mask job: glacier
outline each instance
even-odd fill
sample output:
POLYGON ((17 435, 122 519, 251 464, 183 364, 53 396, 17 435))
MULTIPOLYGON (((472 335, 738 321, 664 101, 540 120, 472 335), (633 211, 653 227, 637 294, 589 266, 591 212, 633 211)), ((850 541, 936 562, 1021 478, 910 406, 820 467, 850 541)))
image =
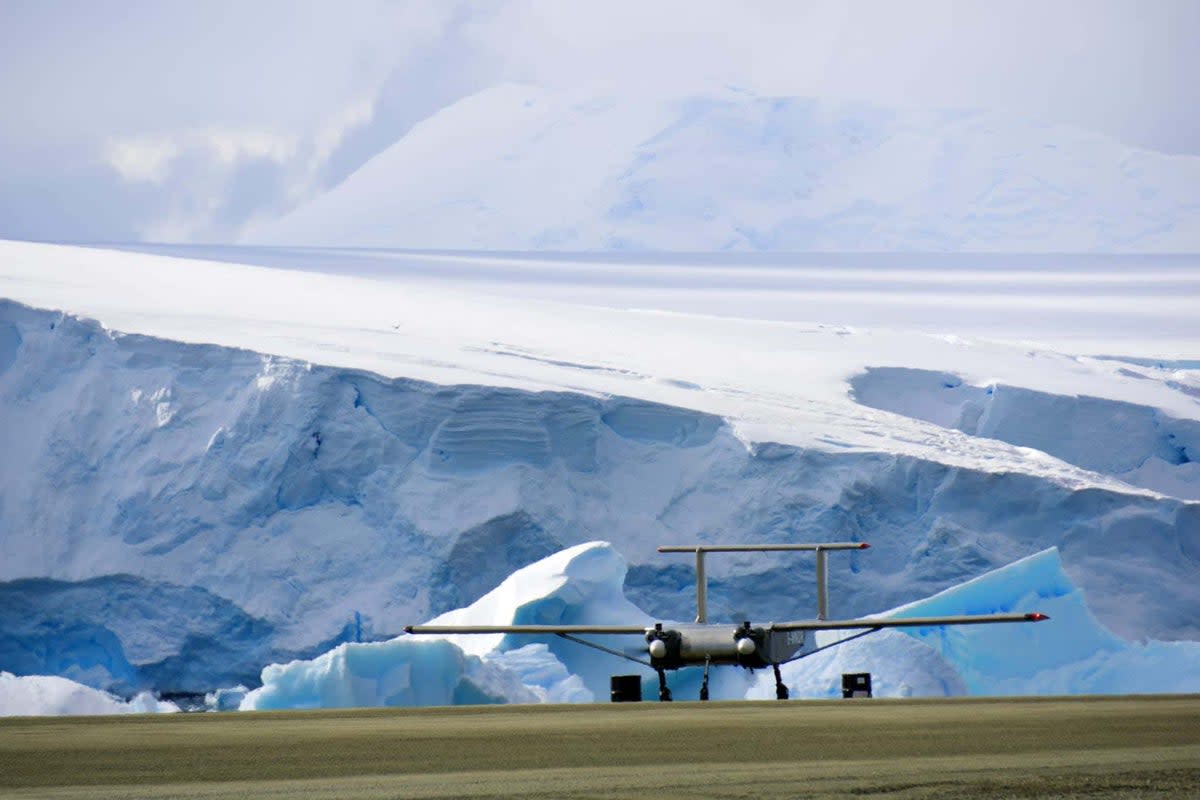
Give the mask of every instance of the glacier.
MULTIPOLYGON (((871 540, 872 555, 835 562, 829 581, 842 613, 860 613, 910 602, 1047 546, 1058 545, 1104 623, 1130 638, 1186 639, 1196 637, 1196 570, 1197 504, 1096 486, 1074 487, 1025 473, 995 473, 894 454, 836 451, 771 444, 747 447, 720 417, 633 399, 476 386, 444 387, 218 348, 114 334, 86 320, 0 303, 0 318, 21 344, 0 382, 15 457, 2 463, 0 595, 8 597, 0 641, 10 669, 29 674, 65 674, 106 689, 196 692, 254 680, 261 663, 312 656, 341 641, 387 638, 405 624, 469 603, 515 568, 575 542, 605 537, 630 558, 628 597, 654 617, 684 619, 692 601, 689 566, 652 553, 654 545, 684 540, 783 541, 794 537, 871 540), (1127 602, 1130 582, 1138 585, 1138 603, 1127 602)), ((810 565, 737 557, 712 568, 711 604, 733 617, 804 616, 815 606, 810 565)))
MULTIPOLYGON (((689 619, 693 604, 691 565, 653 552, 657 544, 854 539, 874 545, 868 553, 830 561, 834 612, 851 615, 904 606, 1055 546, 1065 575, 1109 637, 1085 637, 1066 662, 1043 664, 1045 682, 1071 692, 1131 686, 1127 671, 1172 652, 1184 687, 1196 662, 1200 504, 1194 499, 1198 366, 1187 358, 1196 321, 1185 321, 1175 358, 1155 357, 1139 343, 1156 328, 1138 328, 1131 345, 1080 355, 968 334, 926 334, 925 304, 905 327, 877 329, 792 320, 723 318, 695 310, 588 304, 589 282, 567 300, 489 292, 477 277, 494 266, 486 259, 462 284, 432 282, 428 275, 335 275, 354 260, 336 252, 304 256, 333 266, 309 272, 114 250, 0 242, 0 361, 0 410, 6 446, 0 460, 0 668, 17 675, 59 675, 130 698, 144 689, 238 703, 228 686, 261 687, 263 665, 321 660, 323 674, 357 676, 354 688, 328 687, 312 675, 290 689, 308 705, 418 695, 390 664, 426 655, 391 641, 404 625, 470 607, 520 568, 587 542, 608 541, 626 564, 608 602, 626 598, 644 619, 689 619)), ((483 651, 429 650, 456 676, 440 697, 569 701, 602 698, 608 689, 560 644, 525 641, 483 651)), ((712 563, 709 607, 726 619, 804 618, 815 609, 811 562, 745 555, 712 563)), ((857 651, 923 666, 894 683, 896 693, 1007 692, 1040 679, 1033 673, 1003 674, 949 660, 929 642, 878 635, 822 655, 849 667, 857 651)), ((1118 282, 1104 300, 1153 320, 1163 296, 1137 294, 1118 282)), ((744 696, 755 687, 732 671, 719 696, 744 696)), ((1175 270, 1165 286, 1190 303, 1187 270, 1175 270)), ((790 267, 737 278, 769 285, 790 267)), ((564 281, 611 267, 577 262, 564 281)), ((993 264, 962 279, 991 279, 993 264)))

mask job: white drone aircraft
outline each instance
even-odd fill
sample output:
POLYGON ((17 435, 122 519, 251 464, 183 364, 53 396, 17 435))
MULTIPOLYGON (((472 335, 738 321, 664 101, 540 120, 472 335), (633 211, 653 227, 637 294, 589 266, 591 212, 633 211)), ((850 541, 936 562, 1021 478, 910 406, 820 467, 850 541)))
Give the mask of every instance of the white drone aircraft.
POLYGON ((655 669, 659 679, 659 700, 672 700, 664 672, 690 666, 703 666, 704 674, 699 699, 707 701, 709 669, 715 665, 736 665, 751 670, 770 666, 774 672, 777 699, 788 699, 788 690, 781 677, 780 666, 886 628, 1032 622, 1049 619, 1039 612, 927 617, 828 619, 827 554, 831 551, 868 549, 868 543, 843 542, 835 543, 760 545, 688 545, 659 547, 658 552, 686 552, 695 553, 697 615, 694 624, 657 623, 651 626, 595 625, 488 625, 470 626, 413 625, 403 628, 408 634, 497 634, 554 635, 655 669), (749 620, 737 625, 707 622, 705 556, 709 552, 763 552, 768 551, 815 551, 818 610, 817 619, 753 625, 749 620), (646 660, 579 637, 583 635, 630 635, 644 635, 646 660), (860 632, 819 648, 808 633, 823 630, 856 630, 860 632))

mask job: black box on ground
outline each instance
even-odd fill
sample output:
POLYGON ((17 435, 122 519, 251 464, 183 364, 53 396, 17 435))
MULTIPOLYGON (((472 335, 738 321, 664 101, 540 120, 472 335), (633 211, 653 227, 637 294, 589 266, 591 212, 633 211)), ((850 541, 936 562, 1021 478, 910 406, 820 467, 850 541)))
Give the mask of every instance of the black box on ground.
POLYGON ((638 702, 642 701, 641 680, 640 675, 612 675, 611 680, 611 702, 638 702))
POLYGON ((871 673, 847 673, 842 675, 842 690, 844 698, 865 697, 872 698, 871 673))

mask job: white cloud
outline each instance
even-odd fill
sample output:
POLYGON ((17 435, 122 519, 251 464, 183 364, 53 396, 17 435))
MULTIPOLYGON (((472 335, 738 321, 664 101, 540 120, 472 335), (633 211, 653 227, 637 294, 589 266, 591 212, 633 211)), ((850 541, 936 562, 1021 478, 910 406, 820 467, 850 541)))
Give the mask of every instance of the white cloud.
POLYGON ((266 160, 283 164, 296 155, 298 144, 296 136, 257 130, 212 129, 111 140, 105 144, 103 156, 108 165, 125 181, 161 184, 167 179, 172 162, 185 154, 206 155, 219 167, 230 168, 240 161, 266 160))
MULTIPOLYGON (((148 184, 158 188, 160 195, 155 213, 136 225, 141 236, 150 240, 177 241, 234 236, 242 223, 225 215, 229 197, 247 172, 260 171, 266 166, 269 175, 277 175, 279 186, 291 184, 303 187, 311 185, 314 168, 305 154, 313 151, 313 145, 293 134, 251 129, 213 128, 115 139, 105 143, 102 158, 121 181, 131 184, 148 184)), ((271 197, 260 198, 271 207, 271 197)))
POLYGON ((217 129, 198 132, 190 136, 198 147, 207 148, 220 163, 229 167, 242 160, 268 160, 276 163, 283 164, 296 155, 298 147, 297 136, 254 130, 223 130, 217 129))
POLYGON ((135 137, 130 139, 109 142, 105 145, 104 159, 121 178, 127 182, 161 184, 166 178, 171 161, 177 156, 179 151, 175 142, 168 138, 135 137))

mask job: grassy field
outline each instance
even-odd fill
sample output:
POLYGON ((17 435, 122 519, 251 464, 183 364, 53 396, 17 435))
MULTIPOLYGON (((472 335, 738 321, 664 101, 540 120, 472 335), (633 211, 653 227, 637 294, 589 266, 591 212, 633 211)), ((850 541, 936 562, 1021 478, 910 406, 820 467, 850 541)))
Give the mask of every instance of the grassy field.
POLYGON ((1118 698, 816 701, 446 708, 0 720, 0 798, 201 798, 690 797, 1093 798, 1200 797, 1200 696, 1118 698))

